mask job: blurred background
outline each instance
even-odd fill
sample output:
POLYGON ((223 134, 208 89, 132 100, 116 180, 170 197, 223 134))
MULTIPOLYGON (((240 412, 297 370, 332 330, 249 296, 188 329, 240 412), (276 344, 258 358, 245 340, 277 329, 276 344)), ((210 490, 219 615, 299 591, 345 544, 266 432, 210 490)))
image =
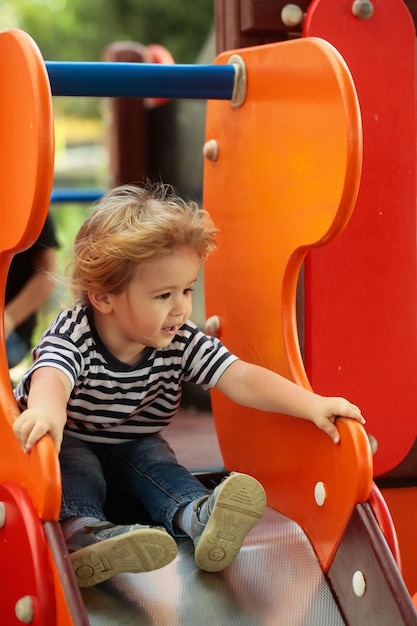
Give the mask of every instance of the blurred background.
MULTIPOLYGON (((28 33, 36 42, 45 61, 101 61, 106 50, 116 42, 132 42, 145 46, 159 44, 168 50, 177 64, 212 63, 215 55, 213 29, 213 0, 92 0, 2 0, 0 8, 0 30, 19 28, 28 33)), ((107 189, 115 183, 111 168, 109 136, 111 132, 112 116, 110 99, 53 97, 56 145, 54 189, 107 189)), ((180 194, 201 203, 205 109, 206 101, 190 100, 174 100, 166 103, 147 113, 148 126, 145 138, 151 166, 146 175, 174 185, 180 194)), ((59 203, 51 203, 50 211, 54 220, 60 245, 58 260, 59 271, 63 272, 71 252, 73 239, 91 205, 87 203, 59 203)), ((69 294, 57 286, 47 305, 40 313, 38 327, 34 340, 61 307, 70 304, 69 294)), ((201 278, 195 297, 193 319, 200 327, 204 326, 204 302, 201 278)), ((136 182, 145 173, 137 171, 136 182)))

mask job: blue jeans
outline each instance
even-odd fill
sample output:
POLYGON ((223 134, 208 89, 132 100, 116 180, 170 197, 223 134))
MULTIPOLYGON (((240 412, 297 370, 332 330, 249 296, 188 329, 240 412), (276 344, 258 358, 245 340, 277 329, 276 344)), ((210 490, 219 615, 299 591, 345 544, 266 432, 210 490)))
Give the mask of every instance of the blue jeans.
POLYGON ((165 527, 169 533, 176 537, 185 537, 184 533, 173 524, 174 516, 179 509, 194 500, 211 493, 202 483, 185 468, 178 463, 174 453, 160 433, 120 444, 96 443, 86 442, 72 437, 65 433, 60 454, 60 461, 62 476, 62 492, 61 521, 72 517, 91 516, 102 520, 106 519, 104 508, 107 494, 111 492, 137 500, 142 504, 154 523, 165 527))
POLYGON ((30 350, 30 344, 25 341, 16 331, 13 331, 8 337, 6 341, 6 347, 8 362, 8 367, 12 368, 19 364, 26 356, 30 350))

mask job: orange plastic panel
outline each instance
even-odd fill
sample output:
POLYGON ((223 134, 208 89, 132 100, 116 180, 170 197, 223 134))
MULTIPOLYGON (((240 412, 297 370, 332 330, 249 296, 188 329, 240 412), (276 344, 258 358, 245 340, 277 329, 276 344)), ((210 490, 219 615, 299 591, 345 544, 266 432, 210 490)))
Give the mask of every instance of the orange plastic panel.
POLYGON ((352 0, 317 0, 312 2, 306 17, 304 31, 307 36, 320 36, 334 44, 344 57, 354 78, 362 113, 364 136, 364 151, 362 181, 353 217, 344 233, 330 246, 314 252, 306 261, 306 339, 307 372, 313 385, 321 394, 337 389, 360 405, 367 419, 369 432, 378 440, 378 450, 374 458, 374 474, 378 476, 395 468, 410 450, 417 434, 415 414, 415 374, 417 354, 416 152, 416 39, 413 21, 403 0, 371 0, 375 13, 367 20, 359 19, 352 14, 352 0))
MULTIPOLYGON (((316 37, 233 51, 220 55, 215 63, 225 64, 234 53, 243 59, 247 73, 247 94, 242 106, 233 106, 228 102, 212 101, 208 102, 206 139, 218 142, 218 159, 212 161, 206 158, 204 169, 204 204, 220 229, 219 248, 208 260, 205 275, 207 315, 219 315, 221 322, 221 338, 230 349, 242 358, 270 368, 309 388, 300 353, 296 329, 295 296, 300 266, 309 248, 325 244, 342 231, 349 219, 356 199, 361 172, 362 140, 359 106, 350 74, 342 58, 330 44, 316 37)), ((342 443, 336 446, 310 423, 303 420, 245 409, 214 392, 213 410, 222 453, 228 468, 253 474, 265 485, 270 505, 298 522, 311 539, 324 569, 328 567, 355 503, 366 500, 371 488, 372 465, 368 442, 363 428, 355 423, 340 420, 342 443), (326 498, 323 506, 316 505, 314 489, 323 482, 326 498)))
MULTIPOLYGON (((52 101, 47 73, 37 46, 27 34, 18 30, 0 32, 0 194, 1 216, 0 243, 0 301, 3 306, 8 269, 13 253, 31 245, 39 235, 48 210, 53 179, 53 161, 54 151, 52 101)), ((51 440, 46 436, 30 454, 24 454, 12 431, 11 425, 18 411, 12 394, 6 359, 3 324, 0 324, 0 482, 15 481, 25 486, 41 519, 58 519, 61 496, 60 474, 57 456, 51 440)))
POLYGON ((35 43, 26 33, 18 30, 10 30, 0 33, 1 90, 0 111, 2 122, 0 129, 1 150, 0 157, 0 187, 2 210, 2 227, 0 231, 0 251, 19 251, 28 247, 35 241, 42 228, 50 200, 53 179, 54 145, 52 102, 49 80, 43 60, 35 43))

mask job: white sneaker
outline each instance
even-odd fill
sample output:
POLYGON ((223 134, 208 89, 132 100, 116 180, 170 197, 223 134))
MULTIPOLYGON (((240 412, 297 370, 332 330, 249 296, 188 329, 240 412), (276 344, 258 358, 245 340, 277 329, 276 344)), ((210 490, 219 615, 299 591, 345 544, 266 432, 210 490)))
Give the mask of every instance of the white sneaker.
POLYGON ((233 473, 220 483, 209 497, 208 504, 210 515, 206 524, 201 524, 202 533, 194 539, 195 546, 195 562, 200 569, 211 572, 221 571, 231 564, 237 555, 244 539, 253 526, 261 519, 266 507, 266 494, 261 484, 254 478, 245 474, 233 473))
POLYGON ((100 583, 117 574, 126 572, 137 573, 150 571, 158 569, 170 563, 177 556, 177 545, 173 538, 163 529, 136 524, 128 526, 115 525, 105 521, 92 524, 73 534, 67 541, 71 562, 79 587, 89 587, 100 583))

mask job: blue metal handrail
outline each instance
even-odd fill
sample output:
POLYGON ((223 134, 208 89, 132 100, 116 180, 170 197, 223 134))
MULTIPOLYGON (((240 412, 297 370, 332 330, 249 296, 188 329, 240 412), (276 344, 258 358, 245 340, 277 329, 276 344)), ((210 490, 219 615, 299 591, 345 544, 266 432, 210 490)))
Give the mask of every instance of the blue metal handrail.
POLYGON ((53 96, 127 97, 179 98, 190 99, 215 99, 228 100, 232 99, 236 76, 236 69, 233 64, 219 65, 195 65, 104 62, 45 62, 50 81, 53 96))

